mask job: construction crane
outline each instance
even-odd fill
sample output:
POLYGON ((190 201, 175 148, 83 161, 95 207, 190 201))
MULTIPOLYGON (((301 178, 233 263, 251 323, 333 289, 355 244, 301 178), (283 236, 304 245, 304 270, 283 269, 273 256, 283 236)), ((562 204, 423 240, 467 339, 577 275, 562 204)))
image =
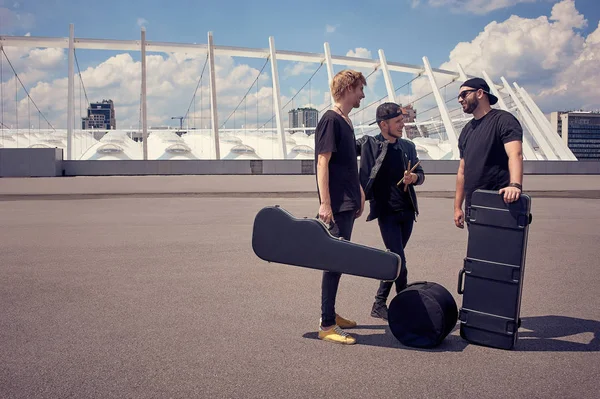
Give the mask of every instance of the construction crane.
POLYGON ((171 119, 179 119, 180 121, 180 130, 182 130, 182 122, 185 117, 184 117, 178 116, 180 117, 171 117, 171 119))

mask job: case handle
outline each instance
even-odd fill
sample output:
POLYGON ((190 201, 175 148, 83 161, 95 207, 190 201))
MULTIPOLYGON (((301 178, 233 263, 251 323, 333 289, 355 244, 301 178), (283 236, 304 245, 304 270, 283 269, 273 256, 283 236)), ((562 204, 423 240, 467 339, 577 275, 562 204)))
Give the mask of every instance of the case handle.
POLYGON ((466 272, 466 269, 462 268, 459 272, 458 279, 458 285, 457 290, 458 294, 462 295, 464 291, 463 285, 464 281, 464 276, 466 272))

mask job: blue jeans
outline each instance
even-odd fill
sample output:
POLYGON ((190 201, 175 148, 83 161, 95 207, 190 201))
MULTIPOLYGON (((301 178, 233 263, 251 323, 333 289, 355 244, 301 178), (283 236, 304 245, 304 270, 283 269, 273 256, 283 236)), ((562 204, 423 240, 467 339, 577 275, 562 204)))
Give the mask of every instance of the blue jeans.
MULTIPOLYGON (((321 309, 322 307, 321 323, 322 327, 329 327, 335 325, 335 302, 340 279, 342 273, 324 271, 322 281, 322 300, 321 309)), ((351 210, 338 213, 333 215, 335 222, 330 229, 330 233, 336 237, 341 237, 346 240, 350 241, 355 218, 356 210, 351 210)))
POLYGON ((412 232, 414 221, 414 212, 410 211, 398 212, 390 214, 382 214, 378 217, 378 221, 382 238, 387 249, 399 255, 401 259, 401 270, 398 278, 393 282, 381 281, 375 299, 377 304, 385 305, 394 282, 396 286, 396 293, 398 293, 406 287, 407 283, 407 276, 406 259, 404 251, 412 232))

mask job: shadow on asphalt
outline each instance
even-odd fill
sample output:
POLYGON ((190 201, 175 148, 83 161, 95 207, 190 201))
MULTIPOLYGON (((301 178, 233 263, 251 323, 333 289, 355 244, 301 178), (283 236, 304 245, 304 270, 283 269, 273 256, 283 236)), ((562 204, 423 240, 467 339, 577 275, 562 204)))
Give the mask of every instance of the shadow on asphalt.
MULTIPOLYGON (((440 345, 434 348, 415 348, 402 345, 393 335, 387 325, 359 325, 354 329, 348 330, 357 340, 357 345, 395 348, 407 350, 427 352, 461 352, 469 344, 458 335, 458 324, 453 330, 444 340, 440 345), (364 334, 362 330, 383 330, 383 333, 364 334)), ((310 332, 303 335, 304 338, 314 339, 318 339, 318 332, 310 332)))
MULTIPOLYGON (((514 350, 521 352, 531 351, 536 352, 595 352, 600 351, 600 322, 596 321, 563 316, 550 315, 523 318, 518 340, 514 350), (590 342, 581 342, 581 337, 576 340, 580 342, 574 342, 567 338, 583 333, 594 334, 590 342)), ((387 325, 359 325, 350 332, 356 337, 358 345, 384 347, 427 352, 462 352, 470 343, 459 336, 459 324, 453 330, 438 347, 427 349, 407 347, 401 344, 393 335, 387 325), (363 333, 363 330, 383 330, 383 333, 363 333)), ((304 338, 313 339, 318 339, 318 332, 308 332, 303 335, 304 338)))
POLYGON ((519 331, 519 339, 516 346, 517 351, 592 352, 600 351, 600 322, 592 320, 582 319, 565 316, 550 315, 548 316, 543 316, 522 318, 522 329, 530 330, 532 331, 519 331), (574 342, 564 339, 567 337, 585 333, 590 333, 594 335, 592 339, 588 343, 574 342))

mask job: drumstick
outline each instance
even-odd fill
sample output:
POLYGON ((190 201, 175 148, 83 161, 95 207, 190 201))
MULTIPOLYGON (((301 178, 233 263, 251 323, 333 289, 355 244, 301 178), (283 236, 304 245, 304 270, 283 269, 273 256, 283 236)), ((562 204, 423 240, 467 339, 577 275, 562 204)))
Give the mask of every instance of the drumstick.
MULTIPOLYGON (((410 169, 409 173, 412 173, 416 168, 419 164, 420 163, 420 159, 414 166, 411 170, 410 167, 410 162, 409 160, 409 164, 408 168, 410 169)), ((408 186, 406 183, 404 187, 404 192, 406 192, 408 188, 408 186)), ((404 179, 405 178, 401 179, 404 180, 404 179)))
MULTIPOLYGON (((410 169, 410 172, 408 173, 412 173, 417 167, 419 165, 421 161, 419 160, 413 167, 414 168, 410 169)), ((397 184, 397 186, 400 186, 401 182, 402 184, 404 180, 404 176, 397 184)), ((409 169, 410 167, 410 160, 409 162, 409 169)))
MULTIPOLYGON (((413 167, 410 171, 411 174, 417 167, 420 163, 421 161, 419 160, 413 167)), ((410 166, 410 161, 409 164, 410 166)))

